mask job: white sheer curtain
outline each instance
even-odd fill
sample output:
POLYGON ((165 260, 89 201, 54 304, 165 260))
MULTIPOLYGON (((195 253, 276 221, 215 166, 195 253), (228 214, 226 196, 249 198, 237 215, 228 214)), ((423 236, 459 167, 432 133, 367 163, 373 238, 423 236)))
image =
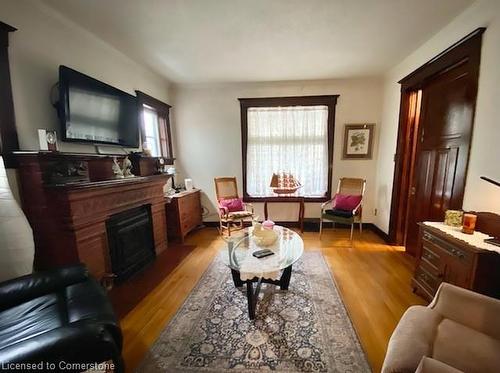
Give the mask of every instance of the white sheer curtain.
POLYGON ((247 193, 253 197, 273 196, 272 190, 269 186, 273 172, 283 171, 292 173, 302 185, 297 194, 309 197, 320 197, 326 195, 328 184, 328 106, 292 106, 290 107, 257 107, 249 108, 247 112, 248 135, 247 144, 247 193))

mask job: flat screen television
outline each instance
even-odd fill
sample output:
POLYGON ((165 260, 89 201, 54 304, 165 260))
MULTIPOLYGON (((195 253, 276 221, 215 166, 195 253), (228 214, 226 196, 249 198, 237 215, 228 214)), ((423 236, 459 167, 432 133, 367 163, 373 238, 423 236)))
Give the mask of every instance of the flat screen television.
POLYGON ((129 147, 139 147, 139 115, 136 97, 111 86, 65 66, 59 66, 59 102, 58 109, 62 127, 62 137, 64 141, 119 145, 129 147))

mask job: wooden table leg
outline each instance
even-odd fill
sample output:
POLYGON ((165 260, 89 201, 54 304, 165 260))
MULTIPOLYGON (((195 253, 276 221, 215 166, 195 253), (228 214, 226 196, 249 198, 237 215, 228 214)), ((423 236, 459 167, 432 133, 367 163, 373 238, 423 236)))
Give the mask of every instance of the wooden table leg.
POLYGON ((247 295, 248 309, 249 319, 251 320, 255 319, 256 306, 258 298, 259 293, 261 288, 262 278, 259 278, 255 291, 253 291, 253 283, 250 279, 246 281, 247 289, 247 295))
POLYGON ((282 275, 280 279, 280 289, 283 290, 288 290, 291 277, 292 269, 292 265, 290 265, 290 266, 284 269, 282 275))
POLYGON ((305 206, 303 198, 300 202, 300 206, 299 213, 300 214, 299 218, 301 233, 305 232, 304 231, 304 214, 305 206))
POLYGON ((240 273, 238 271, 231 269, 231 272, 233 280, 235 287, 240 287, 244 285, 244 283, 241 279, 240 277, 240 273))
POLYGON ((264 203, 264 220, 268 220, 268 205, 266 200, 264 203))

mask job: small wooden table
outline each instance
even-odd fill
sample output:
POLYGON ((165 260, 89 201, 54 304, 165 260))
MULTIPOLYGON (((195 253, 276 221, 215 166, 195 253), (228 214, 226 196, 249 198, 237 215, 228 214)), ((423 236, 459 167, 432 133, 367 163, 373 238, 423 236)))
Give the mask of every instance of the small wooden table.
POLYGON ((280 196, 276 197, 269 197, 263 198, 264 202, 264 217, 266 221, 268 218, 268 203, 299 203, 299 212, 298 221, 300 228, 302 234, 304 231, 304 220, 305 202, 305 198, 302 196, 280 196))

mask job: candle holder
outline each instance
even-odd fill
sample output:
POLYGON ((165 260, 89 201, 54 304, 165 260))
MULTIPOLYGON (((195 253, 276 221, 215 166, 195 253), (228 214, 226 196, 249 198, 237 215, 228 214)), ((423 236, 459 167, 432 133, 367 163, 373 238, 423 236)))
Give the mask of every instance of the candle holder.
POLYGON ((477 216, 473 214, 465 213, 463 217, 462 232, 468 234, 473 234, 475 229, 477 218, 477 216))

